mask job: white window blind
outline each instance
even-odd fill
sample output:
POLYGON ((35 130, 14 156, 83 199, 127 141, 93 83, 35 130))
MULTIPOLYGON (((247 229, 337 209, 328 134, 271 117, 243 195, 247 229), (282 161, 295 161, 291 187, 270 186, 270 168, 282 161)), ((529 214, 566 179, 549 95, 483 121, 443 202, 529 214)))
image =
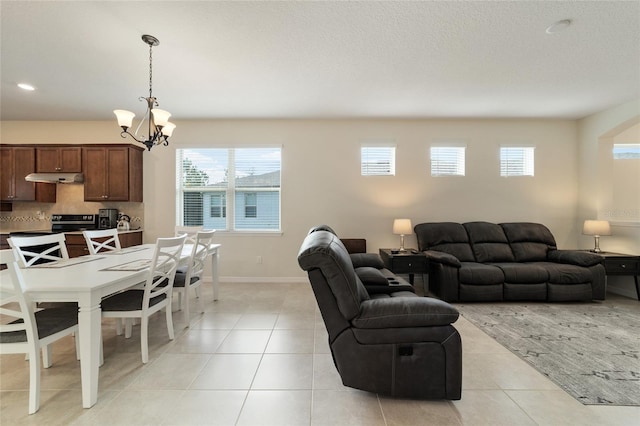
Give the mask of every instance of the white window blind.
POLYGON ((279 231, 281 227, 280 218, 281 148, 216 148, 214 149, 178 149, 176 157, 177 171, 177 214, 179 225, 190 226, 203 226, 208 229, 227 230, 268 231, 279 231))
POLYGON ((465 176, 465 151, 467 149, 463 146, 432 146, 430 149, 431 171, 431 176, 465 176))
POLYGON ((613 149, 613 157, 615 160, 640 159, 640 143, 636 144, 630 143, 625 143, 623 144, 614 144, 613 149))
POLYGON ((534 147, 503 147, 500 148, 500 175, 505 177, 514 176, 534 176, 534 147))
POLYGON ((361 176, 387 175, 395 175, 395 146, 361 146, 361 176))

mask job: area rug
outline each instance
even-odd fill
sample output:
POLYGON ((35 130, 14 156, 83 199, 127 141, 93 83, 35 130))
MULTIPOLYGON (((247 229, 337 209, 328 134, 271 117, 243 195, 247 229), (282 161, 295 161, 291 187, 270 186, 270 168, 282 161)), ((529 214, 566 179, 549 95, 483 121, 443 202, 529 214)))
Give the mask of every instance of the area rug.
POLYGON ((512 352, 530 364, 583 404, 633 406, 640 406, 640 302, 628 300, 597 303, 498 303, 456 304, 462 315, 512 352))

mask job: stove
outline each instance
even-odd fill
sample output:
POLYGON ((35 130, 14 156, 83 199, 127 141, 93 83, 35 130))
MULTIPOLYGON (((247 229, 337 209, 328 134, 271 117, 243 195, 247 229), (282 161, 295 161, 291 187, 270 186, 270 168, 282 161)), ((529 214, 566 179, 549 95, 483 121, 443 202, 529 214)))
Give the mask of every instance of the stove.
POLYGON ((52 214, 51 219, 52 226, 50 230, 54 233, 88 230, 93 230, 98 228, 98 214, 52 214))

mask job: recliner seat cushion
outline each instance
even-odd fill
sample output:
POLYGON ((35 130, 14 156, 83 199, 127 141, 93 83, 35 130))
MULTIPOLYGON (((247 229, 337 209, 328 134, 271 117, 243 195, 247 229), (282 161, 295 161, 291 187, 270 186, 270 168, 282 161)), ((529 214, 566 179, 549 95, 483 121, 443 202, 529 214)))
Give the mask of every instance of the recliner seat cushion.
POLYGON ((362 282, 365 286, 370 285, 378 285, 387 286, 389 285, 389 281, 386 276, 382 273, 380 269, 375 268, 371 267, 357 267, 355 269, 356 273, 362 282))
POLYGON ((512 262, 514 263, 494 263, 493 265, 501 269, 504 275, 504 283, 520 284, 529 283, 533 284, 538 283, 546 283, 549 279, 549 274, 545 267, 536 264, 520 263, 512 262))
POLYGON ((502 284, 504 281, 504 275, 501 269, 496 266, 472 262, 462 262, 459 272, 459 277, 460 283, 474 285, 483 285, 502 284))
POLYGON ((554 284, 577 284, 590 283, 592 279, 592 275, 590 269, 583 267, 574 265, 551 263, 553 262, 542 262, 538 265, 545 268, 549 274, 549 278, 548 282, 554 284))

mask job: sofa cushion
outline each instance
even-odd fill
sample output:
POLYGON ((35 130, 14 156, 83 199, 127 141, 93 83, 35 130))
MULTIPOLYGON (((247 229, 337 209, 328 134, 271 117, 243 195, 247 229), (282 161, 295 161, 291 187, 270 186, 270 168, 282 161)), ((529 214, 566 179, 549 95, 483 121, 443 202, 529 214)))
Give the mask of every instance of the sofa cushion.
POLYGON ((475 261, 466 230, 462 224, 450 222, 442 222, 438 223, 422 223, 415 226, 414 229, 417 237, 419 250, 422 251, 432 250, 441 251, 452 255, 462 262, 471 262, 475 261))
POLYGON ((501 269, 495 266, 491 265, 472 262, 462 262, 459 271, 459 279, 460 283, 463 283, 475 285, 483 285, 502 284, 504 281, 504 275, 501 269))
POLYGON ((504 275, 504 282, 507 283, 517 284, 532 283, 545 283, 549 281, 549 274, 545 268, 540 265, 534 264, 512 262, 514 263, 494 263, 493 265, 501 269, 504 275))
POLYGON ((391 300, 370 299, 362 303, 360 315, 352 320, 353 326, 357 328, 366 328, 377 329, 411 327, 424 327, 446 325, 453 323, 458 319, 459 313, 453 306, 441 300, 427 297, 413 297, 391 297, 391 300))
POLYGON ((519 223, 504 223, 500 224, 509 242, 514 255, 517 262, 530 262, 543 261, 547 260, 547 252, 551 249, 556 249, 556 244, 555 240, 549 229, 545 226, 541 224, 521 222, 519 223))
POLYGON ((352 253, 348 256, 350 256, 354 268, 365 267, 371 267, 375 268, 380 269, 384 268, 384 263, 380 256, 376 253, 352 253))
POLYGON ((468 222, 463 225, 468 233, 469 239, 476 261, 481 263, 496 262, 513 262, 515 259, 507 238, 501 226, 487 222, 468 222))
POLYGON ((553 263, 554 262, 542 262, 538 264, 549 272, 549 283, 558 284, 577 284, 590 283, 592 280, 592 276, 591 272, 588 268, 574 265, 553 263))

